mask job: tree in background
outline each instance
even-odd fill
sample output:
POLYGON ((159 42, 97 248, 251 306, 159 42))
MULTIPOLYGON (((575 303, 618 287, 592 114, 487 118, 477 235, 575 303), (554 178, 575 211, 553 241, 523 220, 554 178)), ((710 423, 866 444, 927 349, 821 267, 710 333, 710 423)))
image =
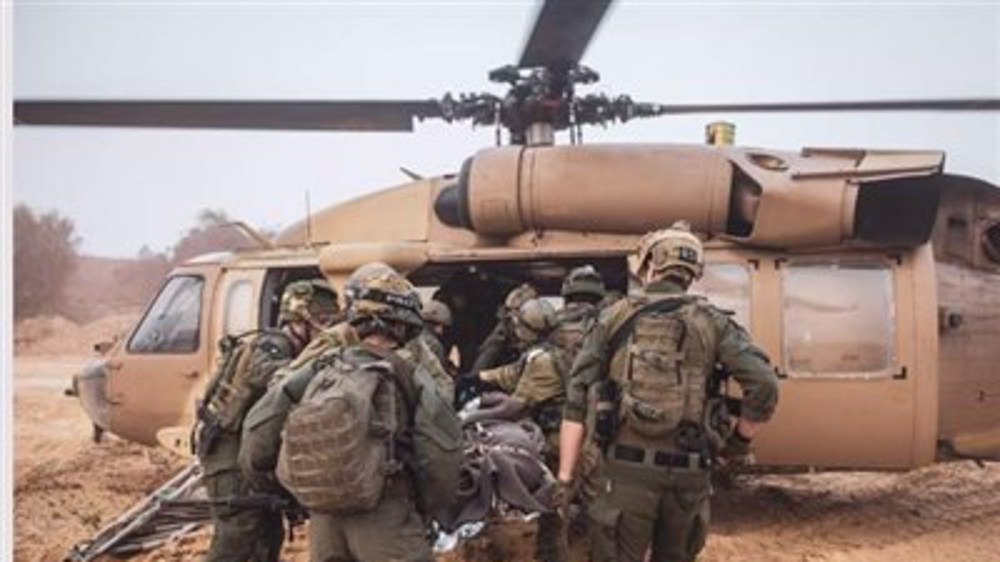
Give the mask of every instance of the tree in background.
POLYGON ((210 252, 227 251, 254 247, 256 244, 236 227, 232 225, 232 221, 225 212, 221 210, 203 209, 198 216, 198 221, 174 247, 172 262, 176 265, 196 256, 210 252))
POLYGON ((76 266, 78 238, 74 234, 75 226, 71 220, 53 212, 38 215, 24 204, 18 204, 14 210, 13 231, 14 253, 13 269, 14 285, 14 316, 19 319, 58 311, 62 304, 62 292, 68 276, 76 266))

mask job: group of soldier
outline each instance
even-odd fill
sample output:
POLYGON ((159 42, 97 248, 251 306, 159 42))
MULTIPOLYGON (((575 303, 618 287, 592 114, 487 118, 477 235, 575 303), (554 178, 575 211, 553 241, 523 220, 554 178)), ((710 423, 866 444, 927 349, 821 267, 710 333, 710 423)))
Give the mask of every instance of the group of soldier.
POLYGON ((705 544, 708 526, 711 469, 748 462, 751 441, 773 412, 777 401, 777 380, 767 358, 730 314, 687 292, 704 270, 702 242, 683 224, 643 236, 629 266, 638 286, 622 297, 607 291, 599 271, 588 265, 573 269, 562 283, 563 308, 557 310, 528 283, 507 294, 495 328, 482 342, 472 368, 462 374, 452 362, 444 336, 454 320, 448 306, 434 299, 423 303, 409 281, 386 264, 372 263, 357 269, 345 283, 343 313, 333 288, 321 280, 291 282, 281 295, 280 327, 244 337, 226 336, 219 367, 200 404, 194 440, 213 507, 214 532, 205 562, 278 561, 284 535, 282 515, 292 503, 308 507, 310 557, 315 562, 432 561, 428 536, 439 502, 454 496, 440 485, 458 486, 458 478, 442 478, 450 469, 420 444, 455 439, 456 410, 471 401, 460 423, 473 425, 481 420, 532 420, 546 437, 544 460, 556 482, 550 510, 538 516, 536 559, 547 562, 569 560, 568 515, 582 507, 592 561, 693 561, 705 544), (378 478, 350 471, 359 459, 335 459, 355 441, 377 437, 388 453, 376 452, 378 478), (728 402, 714 391, 724 376, 741 386, 742 403, 732 422, 726 414, 728 402), (344 436, 353 414, 369 412, 379 430, 344 436), (260 497, 286 499, 282 502, 252 502, 260 497), (388 382, 365 388, 366 379, 388 382), (422 481, 436 478, 437 490, 422 481))

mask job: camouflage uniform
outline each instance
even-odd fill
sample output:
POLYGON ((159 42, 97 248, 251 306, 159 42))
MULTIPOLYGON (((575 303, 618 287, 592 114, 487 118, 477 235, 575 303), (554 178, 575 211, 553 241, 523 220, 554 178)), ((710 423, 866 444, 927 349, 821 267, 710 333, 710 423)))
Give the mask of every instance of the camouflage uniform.
MULTIPOLYGON (((678 445, 676 436, 653 441, 637 434, 626 421, 609 445, 604 463, 604 474, 608 480, 606 487, 590 509, 592 552, 595 561, 641 561, 652 542, 652 561, 693 561, 705 544, 709 519, 709 497, 711 493, 707 458, 678 445)), ((777 400, 777 380, 765 354, 752 343, 747 333, 726 313, 695 297, 683 297, 684 287, 667 280, 648 283, 644 290, 617 302, 603 311, 598 322, 586 337, 572 369, 564 415, 565 419, 581 423, 588 421, 588 388, 606 375, 617 382, 627 375, 627 345, 620 346, 610 359, 608 373, 601 372, 608 352, 610 335, 638 308, 649 301, 680 297, 689 300, 685 305, 711 340, 705 360, 719 363, 743 390, 742 417, 752 421, 765 421, 771 416, 777 400)), ((618 419, 622 419, 621 404, 618 419)))
MULTIPOLYGON (((256 488, 241 473, 239 460, 242 438, 242 426, 247 414, 266 391, 278 370, 290 363, 308 343, 309 329, 301 336, 287 323, 296 321, 319 328, 319 319, 337 312, 336 293, 322 279, 291 282, 282 292, 279 322, 284 326, 279 330, 265 330, 251 341, 245 378, 241 378, 246 400, 240 398, 221 407, 235 415, 239 426, 222 429, 208 448, 198 452, 203 472, 203 483, 210 499, 223 500, 251 496, 264 491, 256 488)), ((219 504, 212 507, 214 529, 211 541, 204 562, 278 561, 283 540, 282 513, 276 509, 236 507, 219 504)), ((211 383, 202 402, 212 405, 219 403, 218 389, 211 383)), ((209 418, 202 423, 213 423, 209 418)))
MULTIPOLYGON (((235 508, 218 505, 212 508, 214 528, 211 543, 204 558, 205 562, 277 561, 280 553, 283 537, 282 512, 263 509, 235 508)), ((217 500, 253 495, 254 491, 247 480, 241 476, 237 460, 242 437, 239 432, 222 431, 209 451, 199 457, 204 472, 203 482, 209 498, 217 500)), ((274 372, 293 358, 297 350, 296 344, 283 331, 266 331, 252 343, 248 382, 254 392, 253 402, 263 395, 274 372)))

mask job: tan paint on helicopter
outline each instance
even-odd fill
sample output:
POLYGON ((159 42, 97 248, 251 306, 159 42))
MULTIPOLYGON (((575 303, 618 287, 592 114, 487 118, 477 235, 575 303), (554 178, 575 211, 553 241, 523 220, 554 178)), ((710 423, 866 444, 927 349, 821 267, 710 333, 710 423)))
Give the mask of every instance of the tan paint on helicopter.
MULTIPOLYGON (((866 179, 930 174, 940 168, 940 153, 905 154, 847 150, 810 150, 799 155, 754 149, 676 150, 702 158, 702 193, 678 180, 654 184, 649 178, 655 157, 665 147, 636 147, 640 167, 626 167, 628 146, 604 153, 603 167, 591 168, 581 152, 533 148, 531 175, 509 178, 508 162, 471 171, 473 195, 486 171, 498 170, 491 188, 505 204, 488 205, 498 216, 473 210, 473 224, 515 230, 509 234, 479 233, 443 224, 432 209, 438 194, 457 179, 445 177, 416 181, 320 211, 311 217, 312 246, 305 246, 305 222, 286 229, 276 240, 285 247, 204 258, 191 265, 219 277, 220 288, 233 275, 262 275, 268 268, 317 266, 339 287, 355 267, 375 259, 413 273, 428 265, 460 269, 479 263, 557 262, 583 258, 625 258, 642 232, 625 212, 650 213, 643 220, 654 225, 654 210, 670 214, 674 200, 708 229, 724 228, 728 201, 723 202, 717 176, 732 163, 761 188, 741 206, 755 212, 754 232, 743 241, 715 236, 706 243, 709 262, 739 264, 749 272, 749 329, 787 376, 782 382, 782 408, 759 440, 759 461, 774 467, 903 469, 927 464, 939 456, 938 438, 949 439, 956 454, 999 455, 1000 387, 991 365, 1000 364, 1000 346, 990 320, 998 307, 998 267, 976 269, 981 251, 965 262, 947 257, 948 223, 939 219, 932 244, 908 248, 873 248, 844 243, 853 220, 853 192, 860 176, 866 179), (885 372, 804 377, 788 372, 782 311, 791 306, 852 318, 856 325, 879 325, 881 318, 853 300, 849 286, 825 285, 812 294, 785 295, 783 276, 790 263, 839 261, 883 263, 891 270, 893 359, 885 372), (982 320, 961 326, 959 337, 938 336, 938 304, 982 311, 982 320), (590 176, 577 169, 602 170, 585 197, 576 195, 590 176), (588 227, 595 230, 556 230, 552 225, 588 227), (608 168, 620 160, 619 175, 608 175, 608 168), (606 184, 613 181, 615 193, 609 197, 606 184), (759 248, 761 240, 780 247, 759 248)), ((182 444, 193 402, 206 378, 199 376, 194 383, 136 387, 129 389, 137 405, 154 398, 170 416, 112 414, 112 431, 149 444, 155 435, 175 446, 182 444)), ((222 320, 221 293, 205 293, 202 346, 190 358, 209 371, 222 320)), ((811 352, 819 363, 836 361, 842 352, 864 364, 875 350, 861 346, 850 350, 816 347, 811 352)), ((996 193, 971 203, 970 220, 1000 215, 996 193)), ((145 360, 148 379, 176 380, 166 371, 167 360, 145 360)), ((501 149, 484 153, 501 160, 522 149, 501 149)), ((686 158, 671 157, 661 172, 684 165, 686 158)), ((119 345, 110 355, 113 361, 128 358, 119 345)), ((963 248, 974 253, 971 234, 963 248)))

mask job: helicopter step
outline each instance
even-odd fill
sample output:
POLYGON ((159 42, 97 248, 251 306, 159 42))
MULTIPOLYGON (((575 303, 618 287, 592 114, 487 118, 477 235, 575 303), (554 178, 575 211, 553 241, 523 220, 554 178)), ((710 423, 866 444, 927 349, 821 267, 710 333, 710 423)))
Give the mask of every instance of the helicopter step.
POLYGON ((125 556, 157 548, 193 532, 210 520, 210 503, 206 500, 201 483, 201 468, 197 462, 192 462, 168 481, 102 529, 92 537, 72 547, 64 562, 88 562, 106 555, 125 556))

